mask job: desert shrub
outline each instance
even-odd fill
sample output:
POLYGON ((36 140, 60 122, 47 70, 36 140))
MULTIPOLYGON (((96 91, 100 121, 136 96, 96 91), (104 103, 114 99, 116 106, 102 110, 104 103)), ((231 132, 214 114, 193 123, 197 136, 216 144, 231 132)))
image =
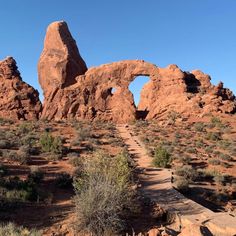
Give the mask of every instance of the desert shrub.
POLYGON ((236 146, 235 148, 236 144, 235 142, 235 144, 230 146, 229 151, 231 155, 236 157, 236 146))
POLYGON ((18 127, 17 132, 19 135, 23 135, 21 134, 25 135, 33 131, 35 127, 34 128, 34 123, 32 122, 25 122, 21 123, 18 127))
POLYGON ((181 133, 177 133, 179 132, 175 133, 175 138, 178 139, 182 138, 182 137, 181 133))
POLYGON ((187 155, 183 155, 185 156, 181 156, 179 159, 181 163, 182 162, 184 164, 189 164, 192 160, 193 159, 189 156, 187 155))
POLYGON ((208 140, 217 141, 222 139, 221 134, 220 132, 209 132, 208 134, 207 132, 206 139, 208 140))
POLYGON ((229 140, 225 139, 221 140, 218 142, 219 147, 220 147, 225 150, 226 150, 231 146, 231 142, 229 140))
POLYGON ((113 146, 124 147, 125 145, 123 141, 120 137, 116 137, 111 140, 110 141, 111 145, 113 146))
POLYGON ((220 151, 216 150, 217 151, 213 151, 213 153, 215 156, 219 156, 221 154, 220 151))
POLYGON ((175 183, 176 187, 179 191, 184 193, 189 191, 189 181, 187 179, 183 178, 178 178, 176 182, 175 183))
POLYGON ((211 172, 210 174, 207 170, 203 169, 198 169, 197 172, 198 176, 198 180, 203 180, 201 181, 207 180, 211 180, 213 178, 211 174, 211 172))
POLYGON ((37 229, 32 229, 30 230, 21 226, 16 226, 15 224, 11 223, 6 223, 8 224, 4 224, 0 225, 0 236, 41 236, 42 234, 41 232, 36 230, 37 229))
POLYGON ((203 148, 205 145, 203 140, 202 139, 198 139, 197 141, 196 139, 195 146, 199 148, 203 148))
POLYGON ((222 120, 218 117, 212 117, 211 120, 211 125, 212 123, 213 127, 224 128, 225 125, 223 124, 222 120))
POLYGON ((162 146, 160 146, 156 148, 154 152, 153 163, 154 166, 159 167, 165 168, 169 166, 171 163, 171 156, 169 152, 162 146))
POLYGON ((189 165, 184 165, 184 166, 176 168, 175 173, 177 175, 189 180, 193 180, 192 181, 196 180, 198 176, 198 172, 189 165))
POLYGON ((60 173, 56 179, 55 181, 56 185, 60 188, 67 188, 72 187, 72 176, 71 178, 70 174, 66 173, 60 173))
POLYGON ((225 176, 220 173, 217 173, 214 177, 213 179, 217 184, 222 185, 223 185, 226 179, 225 176))
POLYGON ((82 168, 83 164, 83 159, 84 158, 80 157, 76 152, 75 155, 71 156, 69 160, 70 164, 74 166, 75 167, 82 168))
POLYGON ((214 158, 213 159, 209 159, 208 162, 209 164, 214 165, 220 165, 221 163, 222 162, 218 159, 214 158))
POLYGON ((98 151, 92 158, 86 159, 84 173, 78 178, 74 179, 74 186, 76 193, 75 201, 76 205, 77 223, 77 230, 82 232, 89 233, 95 236, 102 235, 113 235, 124 227, 123 219, 125 210, 132 206, 132 192, 130 188, 130 184, 131 172, 127 156, 123 153, 116 156, 112 157, 98 151))
POLYGON ((204 132, 205 130, 205 124, 201 122, 197 122, 199 123, 195 123, 194 126, 195 130, 199 132, 204 132))
POLYGON ((174 111, 171 111, 169 112, 167 117, 168 117, 170 125, 171 124, 175 124, 175 123, 178 117, 179 119, 180 115, 178 112, 174 111))
POLYGON ((21 144, 27 146, 31 147, 30 148, 34 146, 37 140, 37 138, 35 134, 33 133, 29 133, 25 135, 21 138, 21 144))
POLYGON ((90 151, 95 151, 96 147, 90 142, 86 142, 88 143, 84 143, 82 146, 86 149, 86 151, 92 152, 90 151))
POLYGON ((213 147, 211 146, 207 146, 206 145, 205 150, 207 153, 212 153, 213 151, 213 147))
POLYGON ((220 153, 219 156, 219 158, 223 159, 221 160, 229 161, 233 161, 233 159, 230 155, 222 153, 220 153))
POLYGON ((14 121, 6 118, 0 117, 0 125, 11 124, 15 123, 14 122, 14 121))
POLYGON ((0 149, 10 149, 12 147, 11 143, 7 140, 0 140, 0 149))
POLYGON ((41 148, 43 152, 48 152, 57 154, 62 153, 62 143, 60 137, 53 137, 50 132, 45 132, 40 138, 40 142, 41 148))
POLYGON ((29 159, 29 153, 22 150, 14 151, 10 150, 12 151, 6 152, 4 153, 4 157, 8 160, 14 162, 18 162, 20 164, 27 164, 27 163, 29 159))
POLYGON ((186 152, 189 153, 195 153, 196 155, 197 151, 196 148, 192 147, 188 147, 187 149, 186 147, 186 152))
POLYGON ((62 159, 63 157, 62 153, 46 153, 46 160, 51 161, 57 161, 62 159))
POLYGON ((16 202, 35 201, 38 199, 38 193, 36 184, 33 182, 28 180, 21 180, 17 177, 13 177, 6 180, 2 180, 0 186, 1 184, 1 191, 0 195, 1 199, 5 199, 5 201, 16 202))
POLYGON ((148 127, 149 123, 147 120, 135 120, 134 123, 135 121, 135 125, 137 128, 141 128, 148 127))
POLYGON ((222 162, 221 165, 226 168, 230 168, 232 166, 227 162, 222 162))
POLYGON ((78 142, 85 141, 86 141, 92 137, 92 131, 91 127, 86 125, 80 124, 78 124, 76 128, 77 134, 77 138, 76 138, 78 142))

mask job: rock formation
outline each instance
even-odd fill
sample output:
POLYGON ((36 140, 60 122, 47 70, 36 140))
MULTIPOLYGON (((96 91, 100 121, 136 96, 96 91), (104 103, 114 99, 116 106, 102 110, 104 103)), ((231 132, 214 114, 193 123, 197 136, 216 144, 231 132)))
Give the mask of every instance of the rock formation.
POLYGON ((20 120, 21 119, 25 120, 38 119, 42 108, 41 103, 39 97, 38 91, 26 83, 22 81, 15 60, 11 57, 7 57, 6 59, 0 62, 0 118, 8 118, 16 120, 20 120))
POLYGON ((81 57, 75 41, 72 37, 67 26, 66 22, 60 21, 59 22, 55 22, 49 25, 47 31, 44 43, 44 48, 39 60, 38 67, 39 82, 43 90, 46 101, 52 94, 55 89, 62 89, 76 82, 76 76, 86 73, 87 67, 85 63, 81 57))
POLYGON ((137 118, 150 119, 156 119, 165 114, 172 111, 187 115, 193 114, 202 115, 209 112, 230 113, 236 113, 236 105, 235 98, 231 91, 224 88, 221 82, 217 87, 210 83, 211 77, 198 70, 190 72, 185 72, 181 70, 175 65, 171 65, 166 68, 160 68, 150 63, 140 60, 130 60, 117 62, 87 69, 86 65, 81 57, 65 22, 55 22, 49 26, 46 34, 43 51, 38 65, 39 73, 39 81, 43 89, 45 98, 42 118, 59 120, 62 119, 87 119, 94 120, 98 119, 107 120, 112 120, 116 122, 126 122, 131 121, 137 118), (150 80, 144 87, 141 93, 141 100, 137 108, 135 106, 133 96, 129 89, 129 85, 136 77, 141 75, 149 76, 150 80))

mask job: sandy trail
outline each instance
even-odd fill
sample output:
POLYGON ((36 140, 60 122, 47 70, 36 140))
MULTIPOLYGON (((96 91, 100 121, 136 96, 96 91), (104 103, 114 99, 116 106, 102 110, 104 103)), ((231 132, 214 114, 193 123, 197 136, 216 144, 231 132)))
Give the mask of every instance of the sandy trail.
POLYGON ((187 198, 181 194, 172 187, 171 180, 171 170, 164 168, 156 168, 152 166, 152 160, 150 156, 148 156, 145 147, 142 143, 137 136, 134 135, 130 126, 126 125, 117 125, 117 129, 128 148, 128 150, 131 155, 136 162, 138 168, 142 170, 139 176, 141 182, 141 186, 140 191, 142 191, 144 195, 157 203, 162 207, 170 212, 178 213, 180 216, 182 224, 185 225, 193 223, 200 223, 206 225, 214 235, 218 236, 231 236, 236 235, 236 218, 231 215, 227 213, 216 213, 187 198))

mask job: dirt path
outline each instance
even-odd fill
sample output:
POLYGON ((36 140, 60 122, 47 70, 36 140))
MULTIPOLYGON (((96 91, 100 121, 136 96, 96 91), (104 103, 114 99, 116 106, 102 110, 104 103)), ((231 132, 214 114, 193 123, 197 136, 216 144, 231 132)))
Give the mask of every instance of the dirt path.
POLYGON ((156 168, 152 166, 152 160, 150 156, 148 156, 145 147, 142 143, 137 136, 134 135, 131 128, 127 125, 118 125, 117 129, 128 148, 129 153, 130 153, 137 164, 137 168, 140 168, 142 171, 140 175, 141 185, 141 190, 145 196, 156 202, 162 207, 168 211, 176 213, 180 216, 182 225, 186 225, 192 223, 200 223, 206 225, 214 235, 226 236, 233 236, 236 232, 236 217, 231 216, 227 213, 215 213, 210 210, 187 198, 181 194, 172 187, 171 180, 171 170, 163 168, 156 168))

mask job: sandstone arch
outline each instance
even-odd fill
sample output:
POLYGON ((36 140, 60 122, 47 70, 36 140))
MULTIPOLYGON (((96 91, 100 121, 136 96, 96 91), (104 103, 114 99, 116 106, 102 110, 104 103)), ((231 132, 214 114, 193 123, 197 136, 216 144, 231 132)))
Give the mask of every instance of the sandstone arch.
POLYGON ((149 111, 145 119, 155 119, 171 111, 174 111, 188 115, 193 113, 201 115, 210 112, 235 113, 236 109, 235 97, 230 90, 223 88, 222 84, 215 86, 210 83, 211 77, 199 71, 185 72, 181 70, 175 65, 171 65, 165 68, 160 68, 153 64, 142 60, 127 60, 106 64, 88 69, 82 58, 70 33, 65 22, 56 22, 49 26, 45 39, 44 48, 38 65, 39 73, 39 81, 43 89, 45 97, 42 114, 41 118, 61 120, 59 119, 87 119, 94 120, 98 119, 107 120, 111 120, 121 123, 131 121, 137 118, 133 96, 129 89, 129 84, 138 76, 149 76, 150 80, 143 88, 141 92, 141 102, 138 106, 138 110, 149 111), (116 88, 116 92, 112 93, 111 88, 116 88))

